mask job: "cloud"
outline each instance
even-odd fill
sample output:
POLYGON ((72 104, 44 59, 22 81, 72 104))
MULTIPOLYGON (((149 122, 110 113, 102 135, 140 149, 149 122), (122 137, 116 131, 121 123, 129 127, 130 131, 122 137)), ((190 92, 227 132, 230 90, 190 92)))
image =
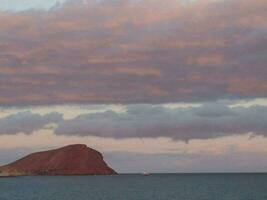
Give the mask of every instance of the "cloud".
POLYGON ((207 139, 216 138, 234 135, 253 133, 253 134, 267 136, 267 107, 261 106, 255 106, 247 108, 241 107, 230 108, 226 105, 218 103, 209 103, 199 107, 170 109, 162 106, 140 105, 128 106, 125 113, 119 113, 111 111, 107 111, 102 113, 88 114, 81 115, 73 119, 62 121, 60 122, 55 130, 55 134, 64 135, 92 136, 121 139, 130 138, 151 138, 166 137, 178 140, 188 141, 194 139, 207 139))
POLYGON ((6 134, 8 135, 21 133, 30 134, 34 132, 35 131, 39 130, 52 123, 57 123, 62 120, 62 114, 56 113, 52 113, 44 115, 35 114, 30 112, 21 112, 19 113, 10 115, 4 118, 0 118, 0 128, 1 134, 6 134))
POLYGON ((68 111, 56 112, 46 112, 46 114, 38 114, 27 111, 10 114, 0 118, 0 134, 15 134, 22 133, 29 134, 45 128, 49 128, 51 133, 58 135, 73 136, 95 136, 101 138, 126 139, 137 138, 170 138, 174 140, 187 141, 198 139, 204 140, 229 136, 250 134, 253 135, 267 136, 267 106, 255 106, 245 107, 237 106, 233 107, 227 102, 221 101, 219 102, 207 103, 194 107, 169 107, 164 105, 142 104, 124 106, 124 109, 114 110, 102 109, 104 110, 90 110, 81 112, 77 111, 76 115, 70 118, 65 118, 64 113, 68 114, 68 111), (55 124, 52 126, 47 126, 51 124, 55 124))
POLYGON ((73 103, 77 104, 98 103, 134 103, 191 102, 224 99, 240 99, 266 97, 267 92, 266 63, 267 25, 266 2, 262 0, 195 1, 191 2, 172 0, 165 2, 159 0, 95 1, 85 1, 70 0, 62 5, 53 8, 47 11, 0 12, 0 104, 7 106, 63 104, 73 103))
POLYGON ((207 103, 194 107, 169 107, 164 105, 142 104, 124 106, 124 109, 116 110, 91 110, 76 113, 72 118, 64 118, 64 112, 46 112, 46 114, 38 114, 27 111, 10 114, 0 118, 0 134, 15 134, 22 133, 29 134, 45 128, 51 129, 51 132, 57 135, 74 136, 95 136, 101 138, 128 139, 133 138, 159 138, 163 137, 175 140, 186 141, 197 139, 206 139, 219 138, 227 136, 240 135, 248 134, 255 135, 267 136, 267 106, 255 106, 245 107, 237 106, 233 107, 227 102, 221 101, 219 102, 207 103), (52 126, 47 126, 51 124, 55 124, 52 126))

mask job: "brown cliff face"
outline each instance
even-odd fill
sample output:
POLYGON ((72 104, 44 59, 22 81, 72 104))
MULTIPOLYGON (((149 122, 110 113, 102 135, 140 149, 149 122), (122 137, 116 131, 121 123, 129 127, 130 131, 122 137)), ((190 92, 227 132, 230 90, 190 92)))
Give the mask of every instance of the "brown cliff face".
POLYGON ((111 175, 117 173, 107 165, 103 159, 102 154, 95 150, 90 148, 85 145, 72 145, 68 146, 58 149, 47 151, 35 153, 29 155, 15 162, 5 166, 0 167, 0 172, 7 174, 14 175, 111 175))

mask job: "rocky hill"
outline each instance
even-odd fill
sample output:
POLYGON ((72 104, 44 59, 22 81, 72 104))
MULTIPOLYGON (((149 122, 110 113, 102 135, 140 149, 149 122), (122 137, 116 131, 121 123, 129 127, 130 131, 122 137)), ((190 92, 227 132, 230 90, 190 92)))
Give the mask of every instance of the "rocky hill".
POLYGON ((106 164, 103 158, 102 154, 95 150, 90 148, 85 145, 78 144, 76 145, 71 145, 58 149, 41 152, 34 153, 27 156, 10 164, 0 167, 0 175, 3 174, 6 176, 33 175, 97 175, 109 175, 116 174, 116 172, 106 164))

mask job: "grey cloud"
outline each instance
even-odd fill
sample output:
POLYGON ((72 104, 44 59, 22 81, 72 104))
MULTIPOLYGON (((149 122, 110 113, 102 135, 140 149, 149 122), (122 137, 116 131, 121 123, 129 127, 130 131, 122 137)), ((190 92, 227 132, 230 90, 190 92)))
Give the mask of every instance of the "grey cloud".
POLYGON ((119 0, 99 2, 92 0, 83 5, 82 1, 71 0, 48 11, 0 12, 0 104, 7 106, 63 104, 114 103, 134 103, 191 102, 224 99, 232 99, 266 97, 267 91, 266 45, 267 17, 266 11, 267 7, 265 0, 195 1, 187 4, 183 1, 171 0, 164 2, 159 0, 123 1, 119 0))
POLYGON ((0 134, 16 134, 21 133, 30 134, 45 127, 47 125, 53 123, 57 123, 63 119, 63 118, 62 114, 56 113, 52 113, 44 115, 35 114, 30 112, 21 112, 19 113, 10 115, 4 118, 0 118, 0 134))
POLYGON ((216 103, 209 103, 199 107, 170 109, 162 106, 144 105, 136 105, 128 106, 126 113, 117 113, 112 111, 108 111, 103 113, 89 114, 81 115, 73 119, 59 122, 54 134, 65 135, 90 136, 117 138, 117 139, 128 138, 147 138, 168 137, 173 139, 186 141, 194 139, 207 139, 235 135, 251 133, 258 135, 267 136, 267 107, 261 106, 256 106, 247 108, 239 107, 231 108, 224 104, 216 103))
POLYGON ((56 135, 75 136, 93 136, 107 138, 123 139, 130 138, 150 138, 167 137, 175 140, 188 141, 195 139, 209 139, 229 136, 246 134, 250 133, 256 135, 267 136, 267 107, 263 106, 241 107, 229 107, 228 103, 223 102, 205 103, 200 107, 177 108, 169 108, 162 105, 142 104, 125 106, 125 112, 105 111, 94 113, 83 114, 71 119, 64 119, 62 114, 56 112, 44 115, 36 114, 29 112, 20 112, 0 119, 0 134, 15 134, 20 133, 31 134, 35 131, 46 128, 50 128, 56 135), (48 127, 49 124, 54 124, 57 126, 48 127))

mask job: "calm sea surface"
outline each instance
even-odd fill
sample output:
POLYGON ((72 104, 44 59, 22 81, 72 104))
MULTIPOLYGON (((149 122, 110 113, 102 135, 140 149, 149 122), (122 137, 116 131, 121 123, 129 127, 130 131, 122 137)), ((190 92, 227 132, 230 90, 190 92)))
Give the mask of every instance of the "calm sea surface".
POLYGON ((177 174, 159 174, 150 176, 132 175, 104 176, 48 177, 29 177, 7 178, 0 178, 0 200, 267 200, 267 174, 177 174))

